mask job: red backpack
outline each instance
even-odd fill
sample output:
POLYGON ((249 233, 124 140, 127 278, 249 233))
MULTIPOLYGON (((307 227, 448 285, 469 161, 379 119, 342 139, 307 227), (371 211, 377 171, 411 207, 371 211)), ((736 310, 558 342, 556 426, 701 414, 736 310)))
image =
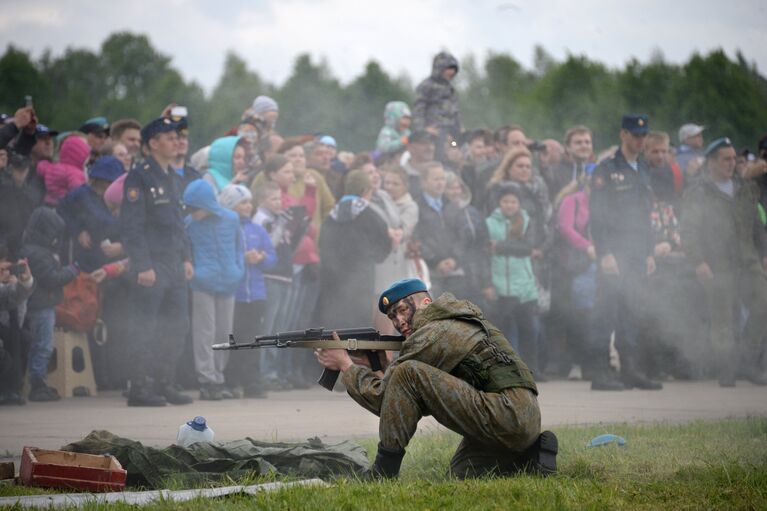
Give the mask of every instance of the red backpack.
POLYGON ((92 281, 87 273, 80 273, 77 277, 63 288, 64 297, 61 303, 56 306, 56 325, 67 329, 79 332, 89 332, 95 325, 100 315, 100 297, 98 284, 92 281))

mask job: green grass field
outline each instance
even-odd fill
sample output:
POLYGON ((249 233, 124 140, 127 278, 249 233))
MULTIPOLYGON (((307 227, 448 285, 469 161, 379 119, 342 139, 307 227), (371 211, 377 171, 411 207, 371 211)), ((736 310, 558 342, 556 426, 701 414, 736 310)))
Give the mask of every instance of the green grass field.
MULTIPOLYGON (((454 481, 445 476, 451 454, 459 441, 456 435, 445 433, 420 435, 412 443, 404 462, 401 478, 396 482, 365 483, 343 479, 332 482, 329 488, 295 488, 254 496, 239 496, 218 500, 201 499, 182 503, 161 502, 145 509, 239 510, 266 509, 369 510, 412 509, 427 510, 450 509, 515 509, 767 509, 767 417, 673 425, 608 425, 555 427, 560 442, 559 475, 547 478, 521 476, 513 478, 454 481), (604 433, 615 433, 628 441, 624 448, 612 445, 589 449, 585 447, 590 439, 604 433)), ((43 493, 39 490, 18 487, 0 487, 0 496, 43 493)), ((376 440, 362 442, 372 458, 375 452, 376 440)), ((260 480, 232 481, 232 484, 255 484, 260 480)), ((110 510, 130 507, 113 504, 110 510)), ((93 505, 84 509, 101 509, 105 507, 93 505)))

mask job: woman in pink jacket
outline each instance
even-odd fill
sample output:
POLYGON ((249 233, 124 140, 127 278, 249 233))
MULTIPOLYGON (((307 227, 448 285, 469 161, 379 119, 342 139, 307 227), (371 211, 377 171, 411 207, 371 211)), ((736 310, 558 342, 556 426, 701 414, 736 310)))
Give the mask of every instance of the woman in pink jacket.
POLYGON ((595 299, 596 287, 596 254, 589 232, 589 188, 587 183, 583 186, 574 181, 562 190, 557 198, 558 208, 558 228, 561 241, 560 262, 567 285, 565 316, 568 348, 573 365, 569 375, 569 379, 579 379, 584 376, 588 379, 590 375, 581 372, 588 373, 591 368, 589 362, 590 341, 589 336, 589 326, 595 299))
POLYGON ((77 135, 69 135, 60 146, 59 162, 41 161, 37 167, 37 172, 43 179, 46 187, 45 204, 52 206, 56 206, 60 200, 70 191, 78 187, 86 182, 84 167, 90 153, 90 147, 82 137, 77 135))

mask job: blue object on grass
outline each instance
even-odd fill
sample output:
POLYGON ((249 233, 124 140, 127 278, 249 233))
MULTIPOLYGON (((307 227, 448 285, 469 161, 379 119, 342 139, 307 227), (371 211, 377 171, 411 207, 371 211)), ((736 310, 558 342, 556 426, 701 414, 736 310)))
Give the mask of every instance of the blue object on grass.
POLYGON ((592 439, 587 445, 588 448, 607 445, 615 442, 618 446, 623 446, 626 444, 626 440, 622 437, 616 435, 610 434, 603 434, 592 439))

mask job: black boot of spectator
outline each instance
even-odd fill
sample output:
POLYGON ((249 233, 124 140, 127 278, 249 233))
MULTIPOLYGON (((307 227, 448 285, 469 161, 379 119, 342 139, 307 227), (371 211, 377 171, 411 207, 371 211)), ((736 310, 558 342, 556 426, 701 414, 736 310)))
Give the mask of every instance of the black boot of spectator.
POLYGON ((0 395, 0 406, 13 405, 25 405, 26 401, 20 393, 16 392, 7 392, 0 395))
POLYGON ((596 353, 592 354, 593 365, 589 371, 591 374, 591 390, 602 391, 621 391, 625 389, 624 385, 616 377, 609 364, 608 352, 596 353))
POLYGON ((199 399, 202 400, 219 401, 224 399, 221 389, 221 387, 215 384, 203 384, 200 390, 200 395, 199 399))
POLYGON ((591 383, 591 390, 602 391, 622 391, 626 388, 622 382, 618 380, 612 372, 608 370, 604 371, 594 372, 591 383))
POLYGON ((165 406, 167 403, 165 397, 156 393, 155 390, 154 381, 150 378, 145 378, 134 381, 131 381, 130 388, 128 392, 127 405, 141 407, 154 407, 165 406))
POLYGON ((181 405, 190 404, 194 401, 191 397, 184 394, 172 383, 165 381, 161 381, 158 386, 157 390, 157 394, 163 396, 168 403, 174 405, 181 405))
POLYGON ((59 401, 61 398, 56 389, 48 386, 44 381, 35 379, 31 383, 31 389, 28 397, 29 401, 42 402, 59 401))
POLYGON ((645 377, 637 372, 632 372, 621 373, 621 380, 625 388, 636 388, 644 390, 663 390, 663 385, 662 383, 645 377))
POLYGON ((636 358, 634 354, 624 350, 621 360, 621 366, 620 379, 626 389, 636 388, 644 390, 661 390, 663 387, 662 383, 650 379, 641 374, 637 368, 636 363, 636 358))

